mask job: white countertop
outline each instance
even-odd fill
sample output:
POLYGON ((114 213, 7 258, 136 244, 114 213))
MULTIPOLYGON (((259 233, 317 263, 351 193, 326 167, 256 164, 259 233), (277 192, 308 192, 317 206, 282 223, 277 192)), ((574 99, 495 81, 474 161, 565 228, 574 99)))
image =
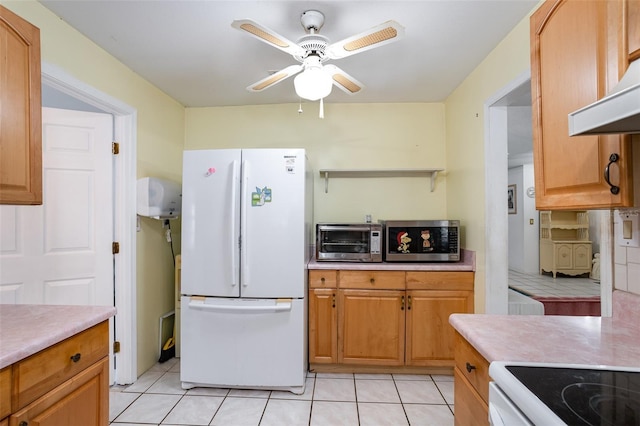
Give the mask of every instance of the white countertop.
POLYGON ((461 254, 462 260, 458 262, 380 262, 376 263, 354 262, 345 262, 317 261, 314 257, 308 264, 308 270, 375 270, 398 271, 475 271, 475 252, 468 250, 461 250, 461 254))
POLYGON ((0 304, 0 369, 26 358, 42 350, 91 327, 115 315, 115 308, 106 306, 75 306, 53 305, 26 305, 0 304))
POLYGON ((453 327, 481 353, 487 361, 514 361, 543 362, 640 367, 640 296, 616 290, 613 295, 613 318, 583 316, 499 315, 481 314, 452 314, 449 320, 453 327))

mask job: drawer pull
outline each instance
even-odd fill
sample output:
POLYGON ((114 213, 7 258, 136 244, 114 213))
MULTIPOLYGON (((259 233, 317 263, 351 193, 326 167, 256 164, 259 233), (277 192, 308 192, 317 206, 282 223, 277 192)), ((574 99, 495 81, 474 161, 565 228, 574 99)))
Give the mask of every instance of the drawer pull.
POLYGON ((370 278, 370 283, 373 284, 375 283, 375 279, 374 278, 370 278))
POLYGON ((325 283, 325 279, 323 276, 320 280, 323 285, 325 283))
POLYGON ((28 422, 26 421, 21 421, 19 424, 19 426, 28 426, 28 422))
POLYGON ((81 358, 81 354, 80 353, 76 353, 76 354, 71 356, 70 358, 74 363, 78 362, 81 358))
POLYGON ((468 373, 471 373, 473 369, 474 371, 476 368, 477 367, 473 365, 468 362, 466 364, 466 369, 468 373))

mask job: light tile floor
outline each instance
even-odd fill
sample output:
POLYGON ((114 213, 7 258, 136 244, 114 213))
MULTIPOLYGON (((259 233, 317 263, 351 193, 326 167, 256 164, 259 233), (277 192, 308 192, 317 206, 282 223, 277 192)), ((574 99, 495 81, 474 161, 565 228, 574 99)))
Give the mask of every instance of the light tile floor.
POLYGON ((509 287, 514 289, 529 296, 538 297, 590 297, 601 296, 600 282, 587 277, 574 277, 558 275, 555 279, 551 274, 528 274, 509 270, 509 287))
POLYGON ((179 377, 179 360, 174 358, 162 364, 157 364, 130 386, 115 386, 111 388, 109 421, 112 426, 151 425, 289 426, 303 425, 308 426, 382 426, 387 425, 394 426, 407 425, 450 426, 454 424, 453 413, 453 376, 436 375, 356 374, 340 374, 308 373, 305 394, 297 396, 289 392, 202 388, 187 390, 181 389, 179 377))

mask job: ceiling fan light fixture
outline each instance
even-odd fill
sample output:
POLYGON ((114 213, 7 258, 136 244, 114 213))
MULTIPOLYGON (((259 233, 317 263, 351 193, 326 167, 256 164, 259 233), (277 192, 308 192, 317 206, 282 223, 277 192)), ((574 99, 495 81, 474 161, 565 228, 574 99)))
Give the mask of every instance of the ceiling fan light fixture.
POLYGON ((331 93, 333 82, 331 77, 322 67, 319 57, 309 56, 305 61, 305 67, 304 71, 296 76, 294 80, 294 85, 296 93, 299 97, 309 100, 314 101, 321 99, 327 96, 331 93))

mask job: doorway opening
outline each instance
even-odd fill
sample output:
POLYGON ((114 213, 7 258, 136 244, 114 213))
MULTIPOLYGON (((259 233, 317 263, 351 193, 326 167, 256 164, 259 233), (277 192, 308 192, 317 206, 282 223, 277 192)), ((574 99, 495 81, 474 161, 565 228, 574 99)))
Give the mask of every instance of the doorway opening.
POLYGON ((119 161, 115 162, 113 173, 114 185, 114 240, 120 242, 120 253, 114 257, 114 288, 115 294, 114 303, 117 310, 115 325, 115 334, 120 344, 120 352, 114 356, 117 361, 114 380, 116 384, 131 384, 137 379, 136 307, 136 198, 135 190, 136 172, 136 110, 128 105, 100 91, 73 77, 60 68, 43 62, 41 67, 43 92, 49 94, 60 94, 71 102, 66 109, 94 108, 93 111, 111 114, 114 118, 114 138, 120 145, 119 161))

